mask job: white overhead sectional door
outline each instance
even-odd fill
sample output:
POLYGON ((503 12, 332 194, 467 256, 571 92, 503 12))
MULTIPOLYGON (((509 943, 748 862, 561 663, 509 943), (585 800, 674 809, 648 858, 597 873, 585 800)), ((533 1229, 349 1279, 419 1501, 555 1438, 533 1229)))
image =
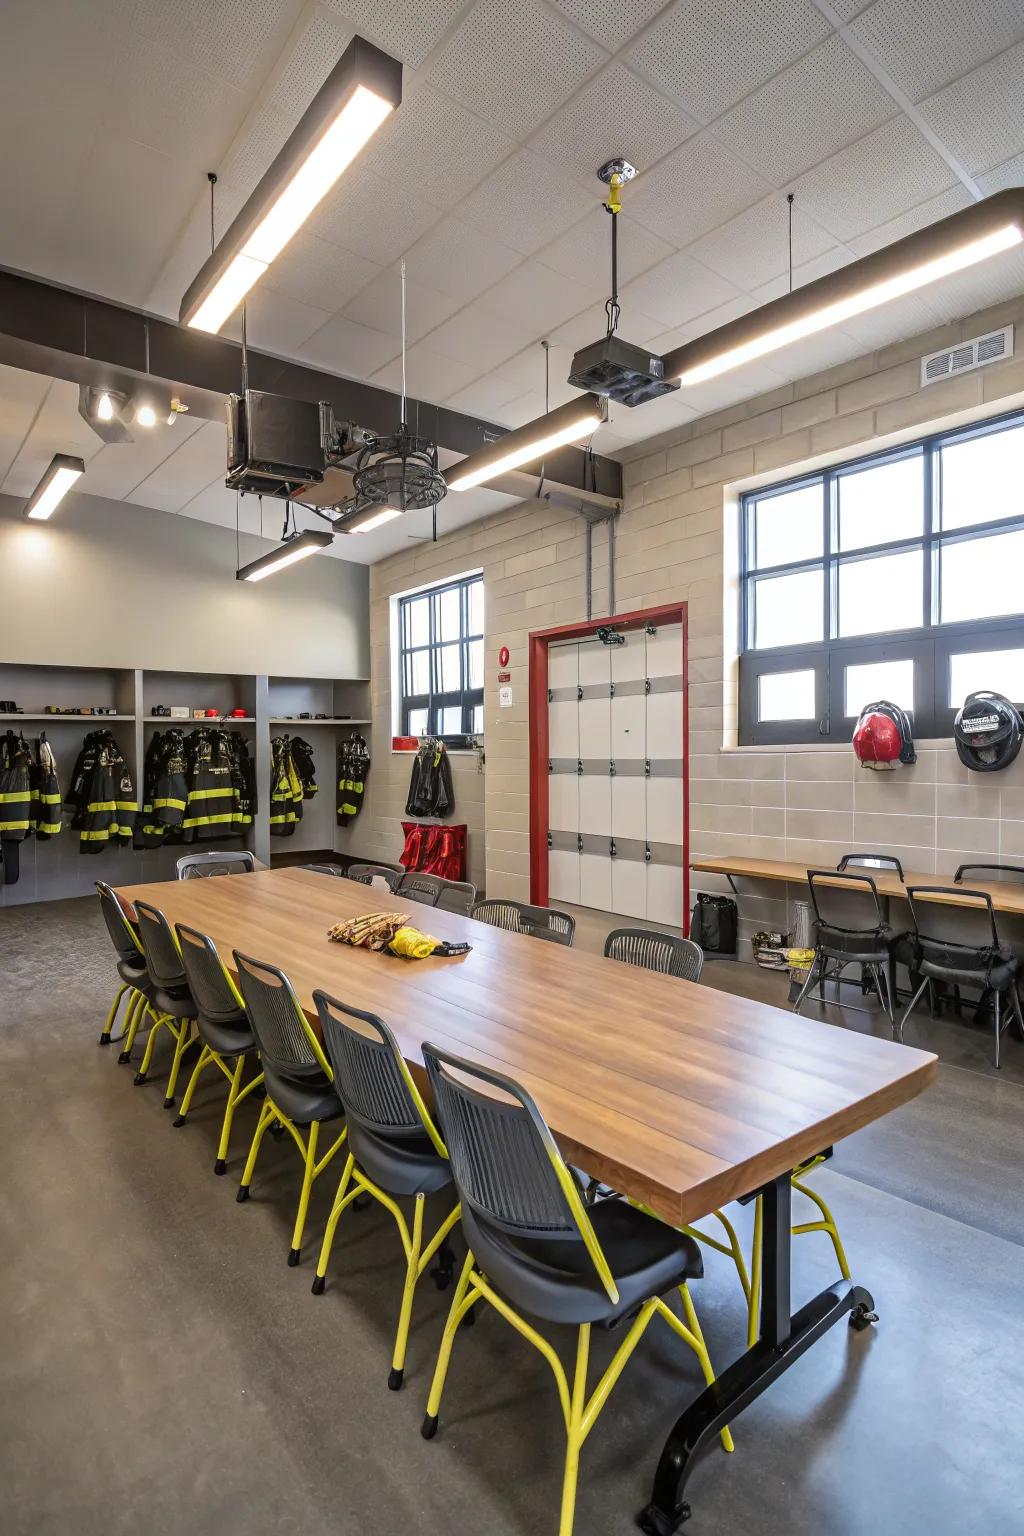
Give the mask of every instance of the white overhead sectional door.
POLYGON ((549 900, 580 904, 619 915, 681 926, 683 918, 683 697, 681 625, 625 630, 622 644, 606 645, 595 638, 552 644, 549 650, 549 814, 548 818, 549 900))

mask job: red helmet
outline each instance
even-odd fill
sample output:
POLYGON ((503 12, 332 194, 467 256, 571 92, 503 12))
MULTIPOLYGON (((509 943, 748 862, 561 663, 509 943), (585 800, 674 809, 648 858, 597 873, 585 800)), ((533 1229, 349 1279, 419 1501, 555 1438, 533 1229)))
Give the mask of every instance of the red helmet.
POLYGON ((891 769, 900 764, 910 764, 916 760, 909 719, 902 709, 885 701, 868 704, 861 712, 853 737, 854 752, 862 766, 878 770, 891 769))

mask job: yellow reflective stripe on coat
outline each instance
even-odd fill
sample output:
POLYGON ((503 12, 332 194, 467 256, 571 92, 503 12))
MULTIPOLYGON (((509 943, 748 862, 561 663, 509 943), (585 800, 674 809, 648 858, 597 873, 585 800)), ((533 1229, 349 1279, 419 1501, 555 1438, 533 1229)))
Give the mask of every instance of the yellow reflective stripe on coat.
POLYGON ((37 833, 41 833, 49 835, 57 835, 62 829, 62 822, 51 823, 45 822, 39 822, 36 826, 37 833))
POLYGON ((11 831, 29 830, 30 822, 27 817, 23 820, 18 820, 0 821, 0 833, 11 831))
MULTIPOLYGON (((234 786, 207 788, 200 788, 190 791, 189 798, 189 804, 198 799, 213 798, 222 798, 234 795, 238 792, 234 786)), ((177 802, 167 802, 176 804, 177 802)))
POLYGON ((236 821, 236 816, 232 813, 224 813, 215 815, 186 818, 182 824, 183 828, 187 829, 205 825, 231 823, 236 821))
POLYGON ((33 797, 38 799, 41 804, 52 805, 56 805, 61 803, 61 798, 60 794, 53 794, 33 792, 33 797))
POLYGON ((147 806, 146 809, 171 808, 184 811, 186 807, 186 801, 181 799, 173 798, 155 798, 152 803, 152 807, 147 806))
POLYGON ((31 797, 29 789, 18 791, 0 793, 0 803, 9 803, 29 800, 31 797))

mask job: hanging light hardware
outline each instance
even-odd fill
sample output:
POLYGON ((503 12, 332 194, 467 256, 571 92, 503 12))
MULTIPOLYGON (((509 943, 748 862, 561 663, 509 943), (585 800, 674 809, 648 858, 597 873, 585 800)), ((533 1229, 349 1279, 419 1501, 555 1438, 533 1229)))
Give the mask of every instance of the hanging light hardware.
POLYGON ((26 503, 23 513, 27 518, 40 521, 49 519, 66 494, 85 471, 85 463, 81 457, 57 453, 52 459, 47 469, 26 503))

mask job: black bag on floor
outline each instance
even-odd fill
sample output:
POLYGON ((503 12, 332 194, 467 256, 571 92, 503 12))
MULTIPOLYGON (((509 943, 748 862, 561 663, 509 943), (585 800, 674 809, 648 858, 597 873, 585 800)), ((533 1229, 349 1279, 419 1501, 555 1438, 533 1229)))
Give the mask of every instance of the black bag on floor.
POLYGON ((689 937, 707 954, 736 955, 737 949, 738 911, 736 902, 730 898, 699 892, 693 910, 689 937))

